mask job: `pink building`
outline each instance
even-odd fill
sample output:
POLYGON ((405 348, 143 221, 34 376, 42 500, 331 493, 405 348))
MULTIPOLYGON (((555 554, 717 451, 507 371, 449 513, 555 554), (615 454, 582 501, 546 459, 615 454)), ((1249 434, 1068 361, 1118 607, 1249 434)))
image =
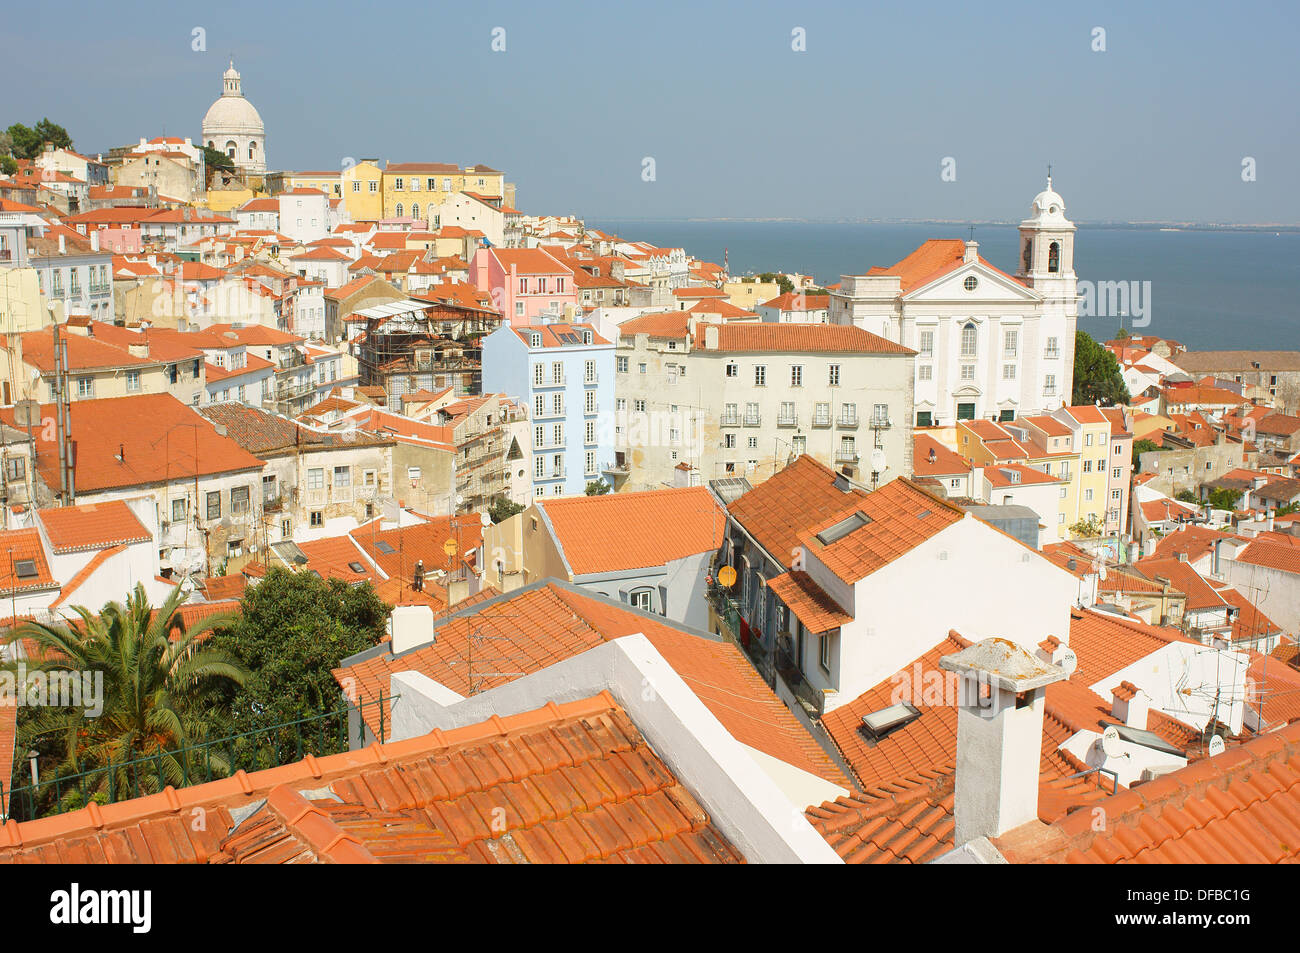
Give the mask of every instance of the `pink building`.
POLYGON ((557 259, 541 249, 514 249, 479 247, 474 255, 471 270, 476 288, 490 295, 493 305, 515 326, 545 323, 547 319, 564 319, 566 305, 578 306, 577 292, 571 271, 557 259))

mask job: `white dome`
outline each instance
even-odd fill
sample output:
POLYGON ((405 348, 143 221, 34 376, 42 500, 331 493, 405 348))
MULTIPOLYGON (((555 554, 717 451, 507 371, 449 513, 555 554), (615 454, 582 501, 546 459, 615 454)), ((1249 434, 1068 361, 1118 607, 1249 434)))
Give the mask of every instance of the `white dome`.
POLYGON ((1065 204, 1063 198, 1052 187, 1050 175, 1047 180, 1046 188, 1035 196, 1032 202, 1029 221, 1044 223, 1068 224, 1065 214, 1065 204))
POLYGON ((205 115, 202 123, 203 135, 216 137, 225 134, 260 136, 264 134, 264 124, 256 108, 246 99, 241 96, 223 96, 213 103, 205 115))
POLYGON ((204 118, 202 125, 203 136, 215 138, 222 135, 263 136, 265 131, 263 122, 257 110, 242 94, 240 76, 232 63, 223 76, 223 95, 211 105, 204 118))

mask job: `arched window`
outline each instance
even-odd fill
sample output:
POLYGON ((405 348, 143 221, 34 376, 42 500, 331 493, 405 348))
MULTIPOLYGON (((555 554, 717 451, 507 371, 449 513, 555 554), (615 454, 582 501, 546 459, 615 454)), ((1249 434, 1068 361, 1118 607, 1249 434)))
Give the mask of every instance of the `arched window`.
POLYGON ((1030 240, 1026 240, 1024 244, 1023 255, 1023 270, 1026 272, 1030 271, 1032 250, 1032 243, 1030 240))
POLYGON ((629 601, 632 607, 647 612, 653 612, 653 590, 649 588, 641 588, 632 591, 629 595, 629 601))
POLYGON ((403 204, 399 202, 396 206, 395 213, 396 211, 396 217, 400 218, 403 217, 404 209, 403 204))
POLYGON ((248 158, 251 160, 255 158, 255 143, 250 142, 248 148, 248 158))
POLYGON ((1049 273, 1056 273, 1060 271, 1060 244, 1057 242, 1053 242, 1049 245, 1048 266, 1049 273))
POLYGON ((418 219, 419 217, 419 203, 413 203, 411 209, 411 217, 418 219))
POLYGON ((237 143, 232 140, 226 143, 226 151, 228 156, 232 159, 236 158, 237 152, 237 143))
POLYGON ((972 357, 976 355, 977 345, 977 329, 975 323, 968 323, 961 329, 961 357, 972 357))

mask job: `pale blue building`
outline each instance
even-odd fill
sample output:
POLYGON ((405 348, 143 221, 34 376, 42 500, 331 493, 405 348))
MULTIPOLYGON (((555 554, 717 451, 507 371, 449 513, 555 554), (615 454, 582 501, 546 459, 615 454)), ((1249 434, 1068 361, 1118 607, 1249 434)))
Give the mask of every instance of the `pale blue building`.
POLYGON ((588 483, 602 478, 601 473, 613 464, 614 345, 599 335, 590 324, 503 325, 482 340, 482 391, 525 396, 532 427, 532 449, 529 464, 533 499, 583 494, 588 483))

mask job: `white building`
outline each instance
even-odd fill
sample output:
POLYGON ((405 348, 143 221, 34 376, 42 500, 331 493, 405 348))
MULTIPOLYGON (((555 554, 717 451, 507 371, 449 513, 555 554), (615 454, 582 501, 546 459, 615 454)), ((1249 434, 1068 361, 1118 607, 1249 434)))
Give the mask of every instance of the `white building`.
POLYGON ((279 204, 279 229, 281 233, 303 244, 309 243, 325 237, 329 232, 328 218, 329 214, 328 196, 318 189, 296 188, 274 196, 279 204))
POLYGON ((1066 219, 1064 201, 1049 185, 1033 199, 1030 216, 1020 224, 1022 254, 1016 276, 1007 275, 980 257, 976 241, 930 240, 893 266, 872 268, 863 275, 843 276, 840 289, 830 294, 830 321, 856 325, 916 350, 915 409, 917 426, 950 425, 958 419, 1004 419, 1057 409, 1068 401, 1071 390, 1077 306, 1073 259, 1074 225, 1066 219))
POLYGON ((266 171, 265 150, 265 127, 258 111, 242 94, 240 73, 233 68, 233 61, 223 75, 223 94, 211 105, 202 122, 202 140, 209 147, 225 152, 232 160, 237 168, 244 172, 260 175, 266 171))

